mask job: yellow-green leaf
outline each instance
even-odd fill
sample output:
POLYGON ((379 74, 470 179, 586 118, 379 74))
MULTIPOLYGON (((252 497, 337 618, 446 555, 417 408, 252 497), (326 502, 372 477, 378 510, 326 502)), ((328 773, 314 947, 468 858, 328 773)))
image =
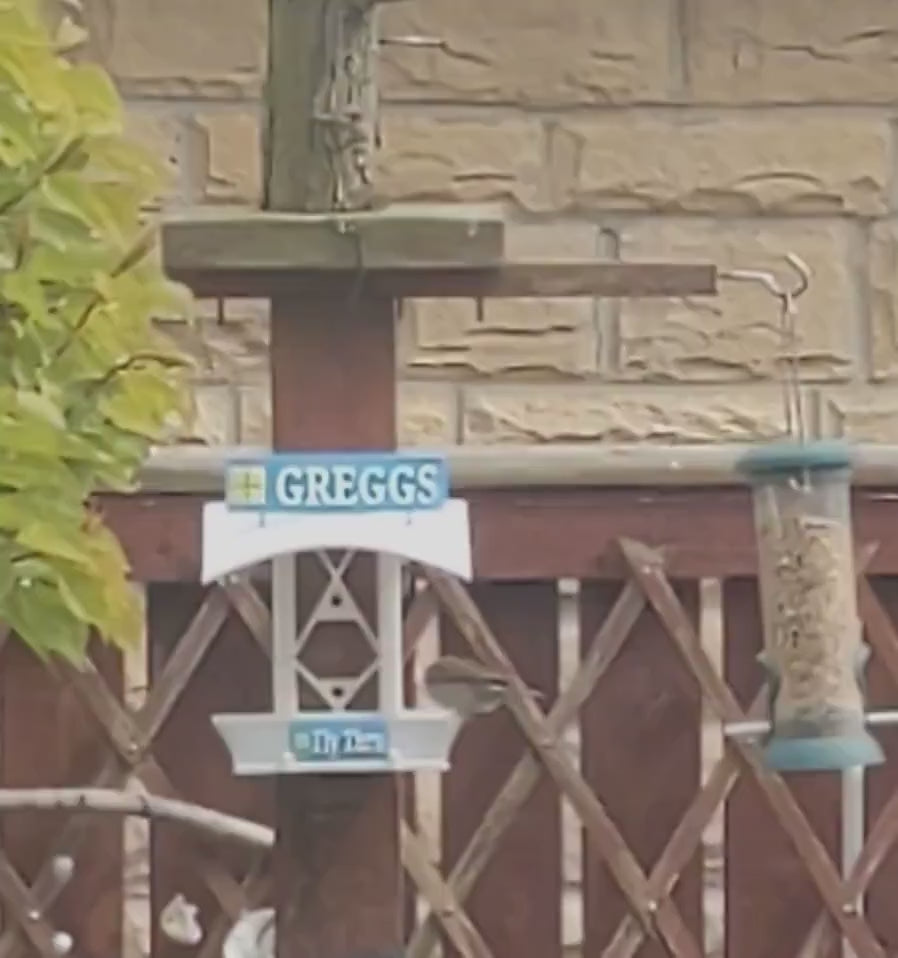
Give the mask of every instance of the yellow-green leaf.
POLYGON ((101 66, 66 62, 59 51, 83 40, 82 31, 66 19, 58 31, 48 29, 39 0, 0 0, 0 312, 5 320, 0 325, 0 616, 41 656, 60 654, 75 662, 83 661, 89 629, 119 645, 139 637, 142 611, 129 581, 129 564, 115 535, 84 505, 99 489, 129 489, 150 445, 188 405, 184 359, 156 328, 156 317, 190 314, 183 288, 168 284, 161 269, 156 231, 146 220, 144 207, 160 193, 165 177, 162 163, 124 135, 122 105, 114 84, 101 66))
POLYGON ((33 390, 18 390, 17 397, 19 405, 34 415, 39 417, 55 428, 62 430, 66 429, 66 422, 59 407, 47 396, 33 390))
POLYGON ((73 662, 83 661, 89 637, 88 625, 72 613, 64 602, 55 584, 25 579, 18 582, 0 605, 0 618, 7 622, 24 641, 42 657, 46 657, 48 653, 56 653, 73 662))
POLYGON ((64 559, 90 572, 99 573, 84 535, 73 529, 62 529, 47 522, 37 519, 27 523, 19 532, 16 538, 18 543, 26 550, 41 554, 46 557, 64 559))
POLYGON ((89 38, 89 32, 77 24, 68 16, 63 16, 58 25, 54 37, 54 46, 57 53, 63 54, 68 53, 82 46, 89 38))

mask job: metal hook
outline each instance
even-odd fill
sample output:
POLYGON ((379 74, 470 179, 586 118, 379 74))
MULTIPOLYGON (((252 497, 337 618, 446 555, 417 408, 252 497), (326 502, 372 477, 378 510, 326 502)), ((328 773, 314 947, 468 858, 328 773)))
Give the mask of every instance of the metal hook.
POLYGON ((793 289, 787 289, 782 286, 776 274, 769 271, 745 269, 737 269, 726 271, 722 271, 718 274, 720 279, 736 281, 747 281, 759 283, 787 307, 791 307, 792 302, 803 294, 809 287, 811 272, 808 266, 800 257, 793 253, 786 253, 785 259, 797 275, 798 279, 797 283, 793 289))
POLYGON ((797 283, 790 289, 785 288, 775 274, 769 271, 736 269, 718 274, 720 278, 741 281, 752 281, 760 284, 779 301, 781 310, 780 315, 781 329, 788 350, 786 372, 783 382, 784 392, 784 406, 787 434, 796 432, 800 440, 804 441, 806 430, 797 347, 798 339, 795 325, 797 314, 795 302, 809 287, 811 272, 806 263, 794 253, 788 253, 784 258, 797 275, 797 283))

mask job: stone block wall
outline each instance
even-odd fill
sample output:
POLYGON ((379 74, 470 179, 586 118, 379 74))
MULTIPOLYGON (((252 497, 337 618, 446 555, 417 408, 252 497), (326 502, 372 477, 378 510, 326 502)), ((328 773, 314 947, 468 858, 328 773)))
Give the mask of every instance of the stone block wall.
MULTIPOLYGON (((409 0, 383 7, 383 35, 427 35, 444 41, 442 50, 387 46, 381 77, 386 101, 378 184, 393 199, 501 202, 514 222, 511 240, 520 256, 700 259, 726 266, 776 267, 785 251, 796 251, 814 270, 813 288, 800 304, 801 363, 814 430, 870 441, 898 441, 898 300, 894 273, 898 264, 898 5, 888 0, 572 0, 409 0)), ((401 330, 402 441, 427 444, 580 441, 700 442, 741 441, 777 433, 782 427, 775 303, 758 288, 728 284, 717 299, 641 301, 516 301, 488 303, 481 324, 470 301, 407 303, 401 330)), ((84 0, 94 55, 110 67, 128 101, 133 132, 168 158, 175 173, 167 204, 257 202, 260 189, 258 102, 265 33, 265 0, 84 0)), ((196 438, 211 442, 266 442, 269 428, 266 386, 266 319, 262 303, 202 304, 207 318, 191 345, 200 357, 196 438)))

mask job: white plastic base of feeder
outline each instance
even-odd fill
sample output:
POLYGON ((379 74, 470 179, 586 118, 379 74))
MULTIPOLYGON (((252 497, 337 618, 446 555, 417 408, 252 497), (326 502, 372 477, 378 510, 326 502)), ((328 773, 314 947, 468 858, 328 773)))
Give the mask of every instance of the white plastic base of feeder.
POLYGON ((449 754, 461 723, 457 715, 449 711, 420 709, 389 716, 376 712, 303 711, 292 717, 266 713, 262 714, 242 713, 213 715, 212 722, 231 753, 233 773, 240 776, 299 774, 344 774, 428 771, 448 771, 449 754), (297 722, 327 724, 348 720, 385 722, 389 736, 388 755, 368 758, 310 760, 298 758, 291 748, 292 729, 297 722))
POLYGON ((468 581, 473 576, 468 507, 465 500, 450 499, 437 509, 406 513, 395 512, 330 514, 316 513, 264 513, 231 511, 224 502, 211 502, 204 505, 202 543, 202 581, 206 583, 280 555, 338 549, 390 554, 442 570, 468 581))

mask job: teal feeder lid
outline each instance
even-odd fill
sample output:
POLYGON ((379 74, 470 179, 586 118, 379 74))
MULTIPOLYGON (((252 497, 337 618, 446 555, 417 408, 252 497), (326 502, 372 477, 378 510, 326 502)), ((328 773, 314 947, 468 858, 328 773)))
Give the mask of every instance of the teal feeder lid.
POLYGON ((851 469, 853 460, 851 444, 835 440, 822 440, 810 442, 786 442, 766 444, 756 447, 740 458, 736 464, 736 469, 751 479, 768 477, 799 472, 830 472, 851 469))

